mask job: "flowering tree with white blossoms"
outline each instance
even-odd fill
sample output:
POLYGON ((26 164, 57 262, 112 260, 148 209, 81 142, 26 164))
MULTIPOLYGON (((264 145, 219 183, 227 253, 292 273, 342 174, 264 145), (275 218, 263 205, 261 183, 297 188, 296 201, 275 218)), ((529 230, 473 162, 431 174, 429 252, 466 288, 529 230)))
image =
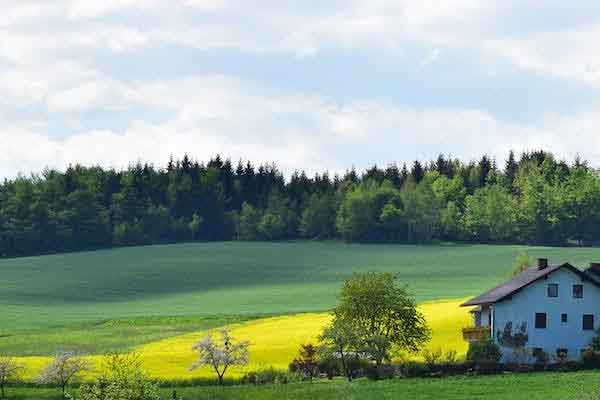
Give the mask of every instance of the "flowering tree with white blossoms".
POLYGON ((38 382, 44 384, 55 384, 60 386, 62 390, 63 398, 65 398, 66 388, 70 381, 76 376, 82 373, 82 372, 90 370, 91 366, 90 361, 73 352, 58 351, 51 363, 44 368, 38 378, 38 382))
POLYGON ((247 341, 240 341, 236 342, 232 337, 228 329, 224 328, 219 331, 219 338, 215 339, 212 333, 210 333, 192 347, 198 353, 199 359, 191 366, 190 370, 205 366, 211 367, 217 375, 219 384, 223 384, 223 377, 230 366, 243 366, 248 364, 250 343, 247 341))
POLYGON ((16 360, 10 357, 4 357, 0 356, 0 399, 5 399, 5 386, 9 384, 14 383, 19 379, 21 373, 25 368, 24 366, 16 362, 16 360))

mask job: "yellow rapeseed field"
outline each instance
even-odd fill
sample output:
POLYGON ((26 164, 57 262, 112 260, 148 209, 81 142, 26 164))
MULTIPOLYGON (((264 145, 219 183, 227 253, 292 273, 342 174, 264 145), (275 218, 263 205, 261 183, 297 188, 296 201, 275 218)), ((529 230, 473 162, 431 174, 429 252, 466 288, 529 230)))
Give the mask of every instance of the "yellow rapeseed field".
MULTIPOLYGON (((228 325, 234 339, 250 341, 250 364, 243 368, 234 368, 228 373, 228 377, 238 377, 247 371, 273 366, 277 369, 287 369, 290 362, 297 354, 299 346, 304 343, 316 343, 318 336, 322 329, 330 320, 330 315, 326 313, 308 313, 266 318, 243 323, 228 325)), ((191 349, 193 344, 201 339, 208 332, 200 331, 153 342, 136 348, 136 352, 141 355, 146 369, 151 376, 162 379, 185 379, 214 376, 207 367, 190 372, 189 368, 195 360, 195 354, 191 349)), ((456 350, 459 356, 465 354, 468 345, 462 340, 461 328, 469 324, 468 311, 458 306, 464 300, 449 300, 425 303, 419 306, 432 330, 432 339, 426 346, 431 349, 441 348, 444 352, 450 350, 456 350)), ((20 360, 28 366, 27 378, 33 378, 50 358, 44 357, 24 357, 20 360)), ((101 356, 90 356, 92 363, 101 367, 101 356)))

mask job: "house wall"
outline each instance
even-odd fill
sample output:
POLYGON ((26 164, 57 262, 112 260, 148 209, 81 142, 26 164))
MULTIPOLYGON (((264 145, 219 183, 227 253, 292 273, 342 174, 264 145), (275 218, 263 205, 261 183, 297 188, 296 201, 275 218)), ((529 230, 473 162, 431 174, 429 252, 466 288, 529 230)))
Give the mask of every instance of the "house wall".
MULTIPOLYGON (((524 321, 527 325, 527 330, 529 337, 526 349, 541 348, 549 354, 551 361, 556 355, 556 350, 560 348, 568 348, 568 358, 572 360, 580 359, 580 351, 586 347, 594 336, 595 332, 582 329, 583 314, 594 314, 594 329, 600 328, 600 288, 587 281, 582 281, 578 275, 567 269, 563 268, 521 290, 510 299, 494 304, 493 309, 493 338, 498 343, 498 330, 502 330, 507 322, 512 321, 514 328, 524 321), (535 329, 535 315, 539 312, 545 312, 547 316, 547 329, 535 329), (583 299, 572 298, 572 284, 583 284, 584 288, 583 299), (547 296, 547 286, 550 282, 559 284, 558 297, 553 298, 547 296), (565 313, 569 316, 567 323, 561 323, 561 313, 565 313)), ((515 357, 509 348, 502 348, 504 362, 512 361, 515 357)))

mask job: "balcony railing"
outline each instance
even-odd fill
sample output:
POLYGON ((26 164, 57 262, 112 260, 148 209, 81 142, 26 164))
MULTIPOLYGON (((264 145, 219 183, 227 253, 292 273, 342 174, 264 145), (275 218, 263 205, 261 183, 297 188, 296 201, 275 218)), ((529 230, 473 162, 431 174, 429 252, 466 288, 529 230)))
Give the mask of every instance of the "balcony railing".
POLYGON ((463 339, 469 342, 473 342, 490 339, 490 327, 471 327, 463 328, 462 333, 463 331, 463 339))

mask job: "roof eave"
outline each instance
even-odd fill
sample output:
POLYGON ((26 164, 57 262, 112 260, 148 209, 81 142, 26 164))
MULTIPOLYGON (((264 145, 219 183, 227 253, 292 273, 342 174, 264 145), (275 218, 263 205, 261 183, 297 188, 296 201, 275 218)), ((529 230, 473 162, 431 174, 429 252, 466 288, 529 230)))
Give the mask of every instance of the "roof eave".
POLYGON ((460 307, 467 307, 476 306, 489 305, 494 303, 496 302, 482 301, 477 301, 476 298, 474 298, 464 303, 460 304, 460 307))

